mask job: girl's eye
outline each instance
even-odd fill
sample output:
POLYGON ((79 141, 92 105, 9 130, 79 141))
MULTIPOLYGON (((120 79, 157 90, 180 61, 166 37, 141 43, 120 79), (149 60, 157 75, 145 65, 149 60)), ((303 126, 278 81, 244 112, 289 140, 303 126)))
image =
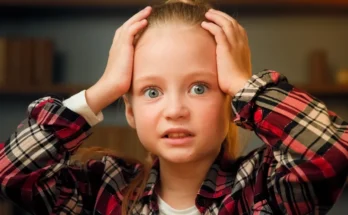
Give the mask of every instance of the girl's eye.
POLYGON ((145 95, 151 98, 155 98, 159 96, 160 94, 160 93, 157 89, 153 88, 149 88, 145 91, 145 95))
POLYGON ((191 92, 189 93, 199 94, 203 94, 205 91, 207 87, 203 84, 196 84, 191 88, 191 92))

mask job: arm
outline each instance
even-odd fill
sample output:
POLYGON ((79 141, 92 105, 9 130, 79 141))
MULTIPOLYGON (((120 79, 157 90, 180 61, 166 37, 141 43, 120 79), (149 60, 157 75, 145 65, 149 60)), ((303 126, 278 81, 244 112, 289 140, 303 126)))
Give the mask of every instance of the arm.
MULTIPOLYGON (((87 91, 84 103, 89 108, 79 109, 83 111, 75 111, 75 102, 68 102, 67 107, 59 100, 49 97, 38 100, 29 106, 29 117, 23 121, 8 141, 4 149, 0 151, 0 178, 1 194, 28 209, 39 214, 56 214, 57 212, 71 214, 79 214, 82 209, 92 209, 94 197, 102 200, 110 199, 109 204, 115 206, 114 198, 107 198, 111 196, 122 197, 120 193, 114 193, 122 190, 127 184, 129 179, 136 174, 138 165, 129 165, 121 160, 105 156, 101 162, 96 161, 88 162, 86 170, 69 166, 69 158, 78 148, 84 139, 88 137, 91 125, 90 118, 94 113, 98 113, 104 108, 129 91, 131 85, 134 47, 134 36, 147 25, 146 18, 151 14, 151 7, 147 7, 134 15, 116 30, 113 42, 109 52, 109 59, 102 77, 91 87, 87 91), (87 182, 92 177, 92 183, 87 182)), ((111 209, 102 202, 100 210, 111 209)))
MULTIPOLYGON (((6 143, 4 148, 0 152, 0 177, 1 195, 9 199, 25 209, 31 212, 39 214, 50 214, 59 211, 65 211, 69 209, 78 214, 84 206, 84 210, 93 205, 95 194, 89 192, 89 180, 100 181, 101 175, 100 170, 92 174, 93 166, 86 170, 78 167, 69 166, 68 161, 70 157, 77 149, 83 140, 88 137, 90 126, 84 118, 63 105, 60 100, 51 97, 47 97, 31 103, 28 110, 28 118, 21 123, 6 143)), ((87 108, 79 107, 70 104, 77 104, 79 99, 75 98, 66 101, 66 103, 76 109, 85 112, 87 108)), ((94 121, 90 117, 89 121, 94 121)))
POLYGON ((323 103, 304 92, 295 88, 287 82, 285 77, 274 71, 263 71, 249 80, 245 87, 236 94, 233 100, 233 107, 235 115, 235 122, 242 127, 255 131, 257 136, 272 148, 273 154, 277 164, 271 164, 268 173, 268 187, 276 203, 285 214, 305 214, 309 213, 322 214, 327 212, 335 202, 342 191, 347 177, 348 167, 348 124, 332 112, 328 111, 323 103))

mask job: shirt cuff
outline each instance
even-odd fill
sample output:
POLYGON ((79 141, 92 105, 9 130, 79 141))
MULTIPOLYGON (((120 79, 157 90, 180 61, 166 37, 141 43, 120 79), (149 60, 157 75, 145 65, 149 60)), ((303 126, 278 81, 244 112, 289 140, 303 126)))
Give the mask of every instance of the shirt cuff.
POLYGON ((85 93, 86 89, 72 96, 63 102, 64 106, 84 117, 87 122, 88 122, 90 126, 93 126, 103 121, 104 117, 101 111, 96 116, 95 114, 88 105, 86 100, 85 93))
POLYGON ((252 76, 245 85, 234 97, 232 101, 232 108, 234 115, 234 122, 238 125, 248 129, 253 129, 254 123, 255 104, 259 95, 264 93, 267 87, 268 88, 277 86, 279 89, 279 84, 284 82, 287 83, 286 77, 280 73, 272 70, 264 70, 252 76))

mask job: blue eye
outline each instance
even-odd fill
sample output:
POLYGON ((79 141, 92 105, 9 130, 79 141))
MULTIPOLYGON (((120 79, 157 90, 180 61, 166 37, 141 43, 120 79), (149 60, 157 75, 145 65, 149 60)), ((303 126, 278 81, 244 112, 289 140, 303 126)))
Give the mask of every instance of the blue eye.
POLYGON ((145 95, 151 98, 155 98, 159 96, 160 94, 160 93, 157 89, 153 88, 149 88, 145 91, 145 95))
POLYGON ((207 88, 204 84, 196 84, 191 88, 190 93, 199 94, 203 94, 207 88))

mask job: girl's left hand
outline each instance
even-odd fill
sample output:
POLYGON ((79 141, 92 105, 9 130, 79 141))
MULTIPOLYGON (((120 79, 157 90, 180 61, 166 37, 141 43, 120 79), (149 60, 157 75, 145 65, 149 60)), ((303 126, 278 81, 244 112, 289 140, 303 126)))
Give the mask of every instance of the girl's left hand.
POLYGON ((217 44, 217 48, 216 52, 217 58, 218 82, 221 89, 224 93, 234 96, 244 86, 251 76, 252 73, 251 68, 251 61, 247 35, 245 30, 237 22, 237 21, 225 13, 212 9, 210 9, 206 14, 206 18, 213 22, 203 22, 202 27, 214 35, 217 44))

